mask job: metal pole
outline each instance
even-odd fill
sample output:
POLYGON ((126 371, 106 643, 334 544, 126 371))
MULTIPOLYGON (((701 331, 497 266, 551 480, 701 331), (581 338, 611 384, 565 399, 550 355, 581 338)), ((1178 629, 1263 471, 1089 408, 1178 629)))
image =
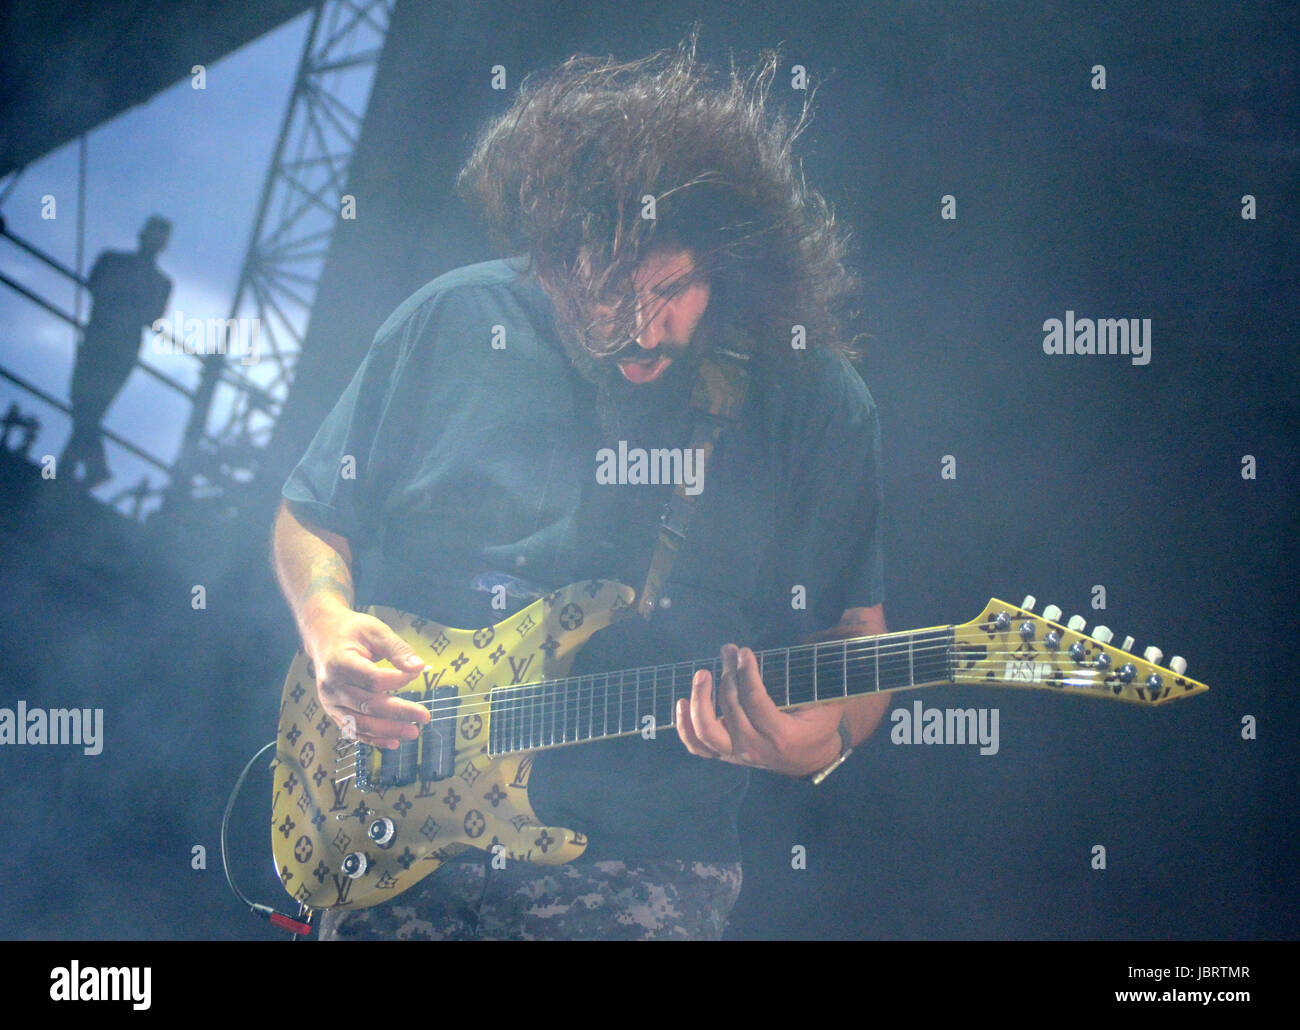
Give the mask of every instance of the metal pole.
MULTIPOLYGON (((206 425, 216 387, 220 381, 225 355, 212 354, 205 357, 195 397, 182 439, 171 482, 164 498, 164 507, 184 498, 193 464, 193 457, 199 441, 206 434, 206 425)), ((280 167, 280 160, 288 138, 296 106, 293 102, 303 85, 323 14, 323 2, 315 7, 292 90, 271 162, 272 172, 262 193, 235 295, 230 310, 230 317, 235 318, 250 279, 250 263, 257 250, 257 245, 273 190, 275 170, 280 167)))

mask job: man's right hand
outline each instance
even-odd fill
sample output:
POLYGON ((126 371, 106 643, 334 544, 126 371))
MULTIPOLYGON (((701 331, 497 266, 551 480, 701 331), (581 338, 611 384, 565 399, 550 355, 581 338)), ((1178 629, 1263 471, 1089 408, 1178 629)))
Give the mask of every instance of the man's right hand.
POLYGON ((319 703, 347 738, 388 749, 397 748, 401 739, 416 739, 421 725, 430 721, 430 711, 418 703, 391 696, 426 667, 406 642, 381 620, 349 608, 340 598, 319 598, 304 615, 304 647, 314 666, 319 703), (394 666, 390 669, 375 664, 385 658, 394 666))

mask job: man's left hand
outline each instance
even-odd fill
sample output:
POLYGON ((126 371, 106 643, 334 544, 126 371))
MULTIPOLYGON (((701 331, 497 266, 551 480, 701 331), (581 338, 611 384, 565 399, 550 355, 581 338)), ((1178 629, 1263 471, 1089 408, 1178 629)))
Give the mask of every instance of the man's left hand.
POLYGON ((695 672, 690 698, 677 701, 675 724, 680 738, 691 754, 798 776, 808 776, 826 767, 838 757, 842 747, 837 727, 845 706, 838 702, 806 707, 789 713, 782 712, 771 699, 760 677, 755 652, 730 644, 723 646, 719 696, 721 717, 715 714, 713 677, 706 669, 695 672))

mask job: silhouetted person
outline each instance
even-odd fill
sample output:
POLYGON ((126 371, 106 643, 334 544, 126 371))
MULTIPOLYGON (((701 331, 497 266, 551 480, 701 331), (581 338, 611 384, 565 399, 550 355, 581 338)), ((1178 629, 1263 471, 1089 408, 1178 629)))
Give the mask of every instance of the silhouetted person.
POLYGON ((130 374, 138 355, 141 327, 150 325, 164 313, 173 283, 156 268, 155 257, 166 247, 172 226, 169 220, 156 215, 149 217, 140 232, 137 252, 105 251, 99 255, 90 274, 89 287, 93 300, 90 317, 77 352, 70 389, 74 430, 59 462, 74 476, 77 463, 84 464, 84 483, 88 490, 109 478, 100 426, 101 419, 130 374))

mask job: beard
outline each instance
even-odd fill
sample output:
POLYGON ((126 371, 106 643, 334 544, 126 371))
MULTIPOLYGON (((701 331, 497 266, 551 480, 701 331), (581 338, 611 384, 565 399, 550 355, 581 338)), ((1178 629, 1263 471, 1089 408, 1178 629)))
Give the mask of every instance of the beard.
POLYGON ((689 441, 692 425, 690 401, 698 370, 698 356, 690 350, 678 355, 654 382, 642 384, 630 383, 614 363, 596 386, 595 408, 601 430, 608 441, 626 440, 630 447, 656 448, 685 446, 689 441))
POLYGON ((627 381, 612 357, 595 357, 569 332, 560 333, 565 350, 578 373, 595 387, 595 411, 603 440, 611 444, 623 439, 631 447, 657 448, 687 446, 693 426, 690 404, 704 347, 706 312, 687 347, 671 352, 673 360, 654 382, 638 384, 627 381))

